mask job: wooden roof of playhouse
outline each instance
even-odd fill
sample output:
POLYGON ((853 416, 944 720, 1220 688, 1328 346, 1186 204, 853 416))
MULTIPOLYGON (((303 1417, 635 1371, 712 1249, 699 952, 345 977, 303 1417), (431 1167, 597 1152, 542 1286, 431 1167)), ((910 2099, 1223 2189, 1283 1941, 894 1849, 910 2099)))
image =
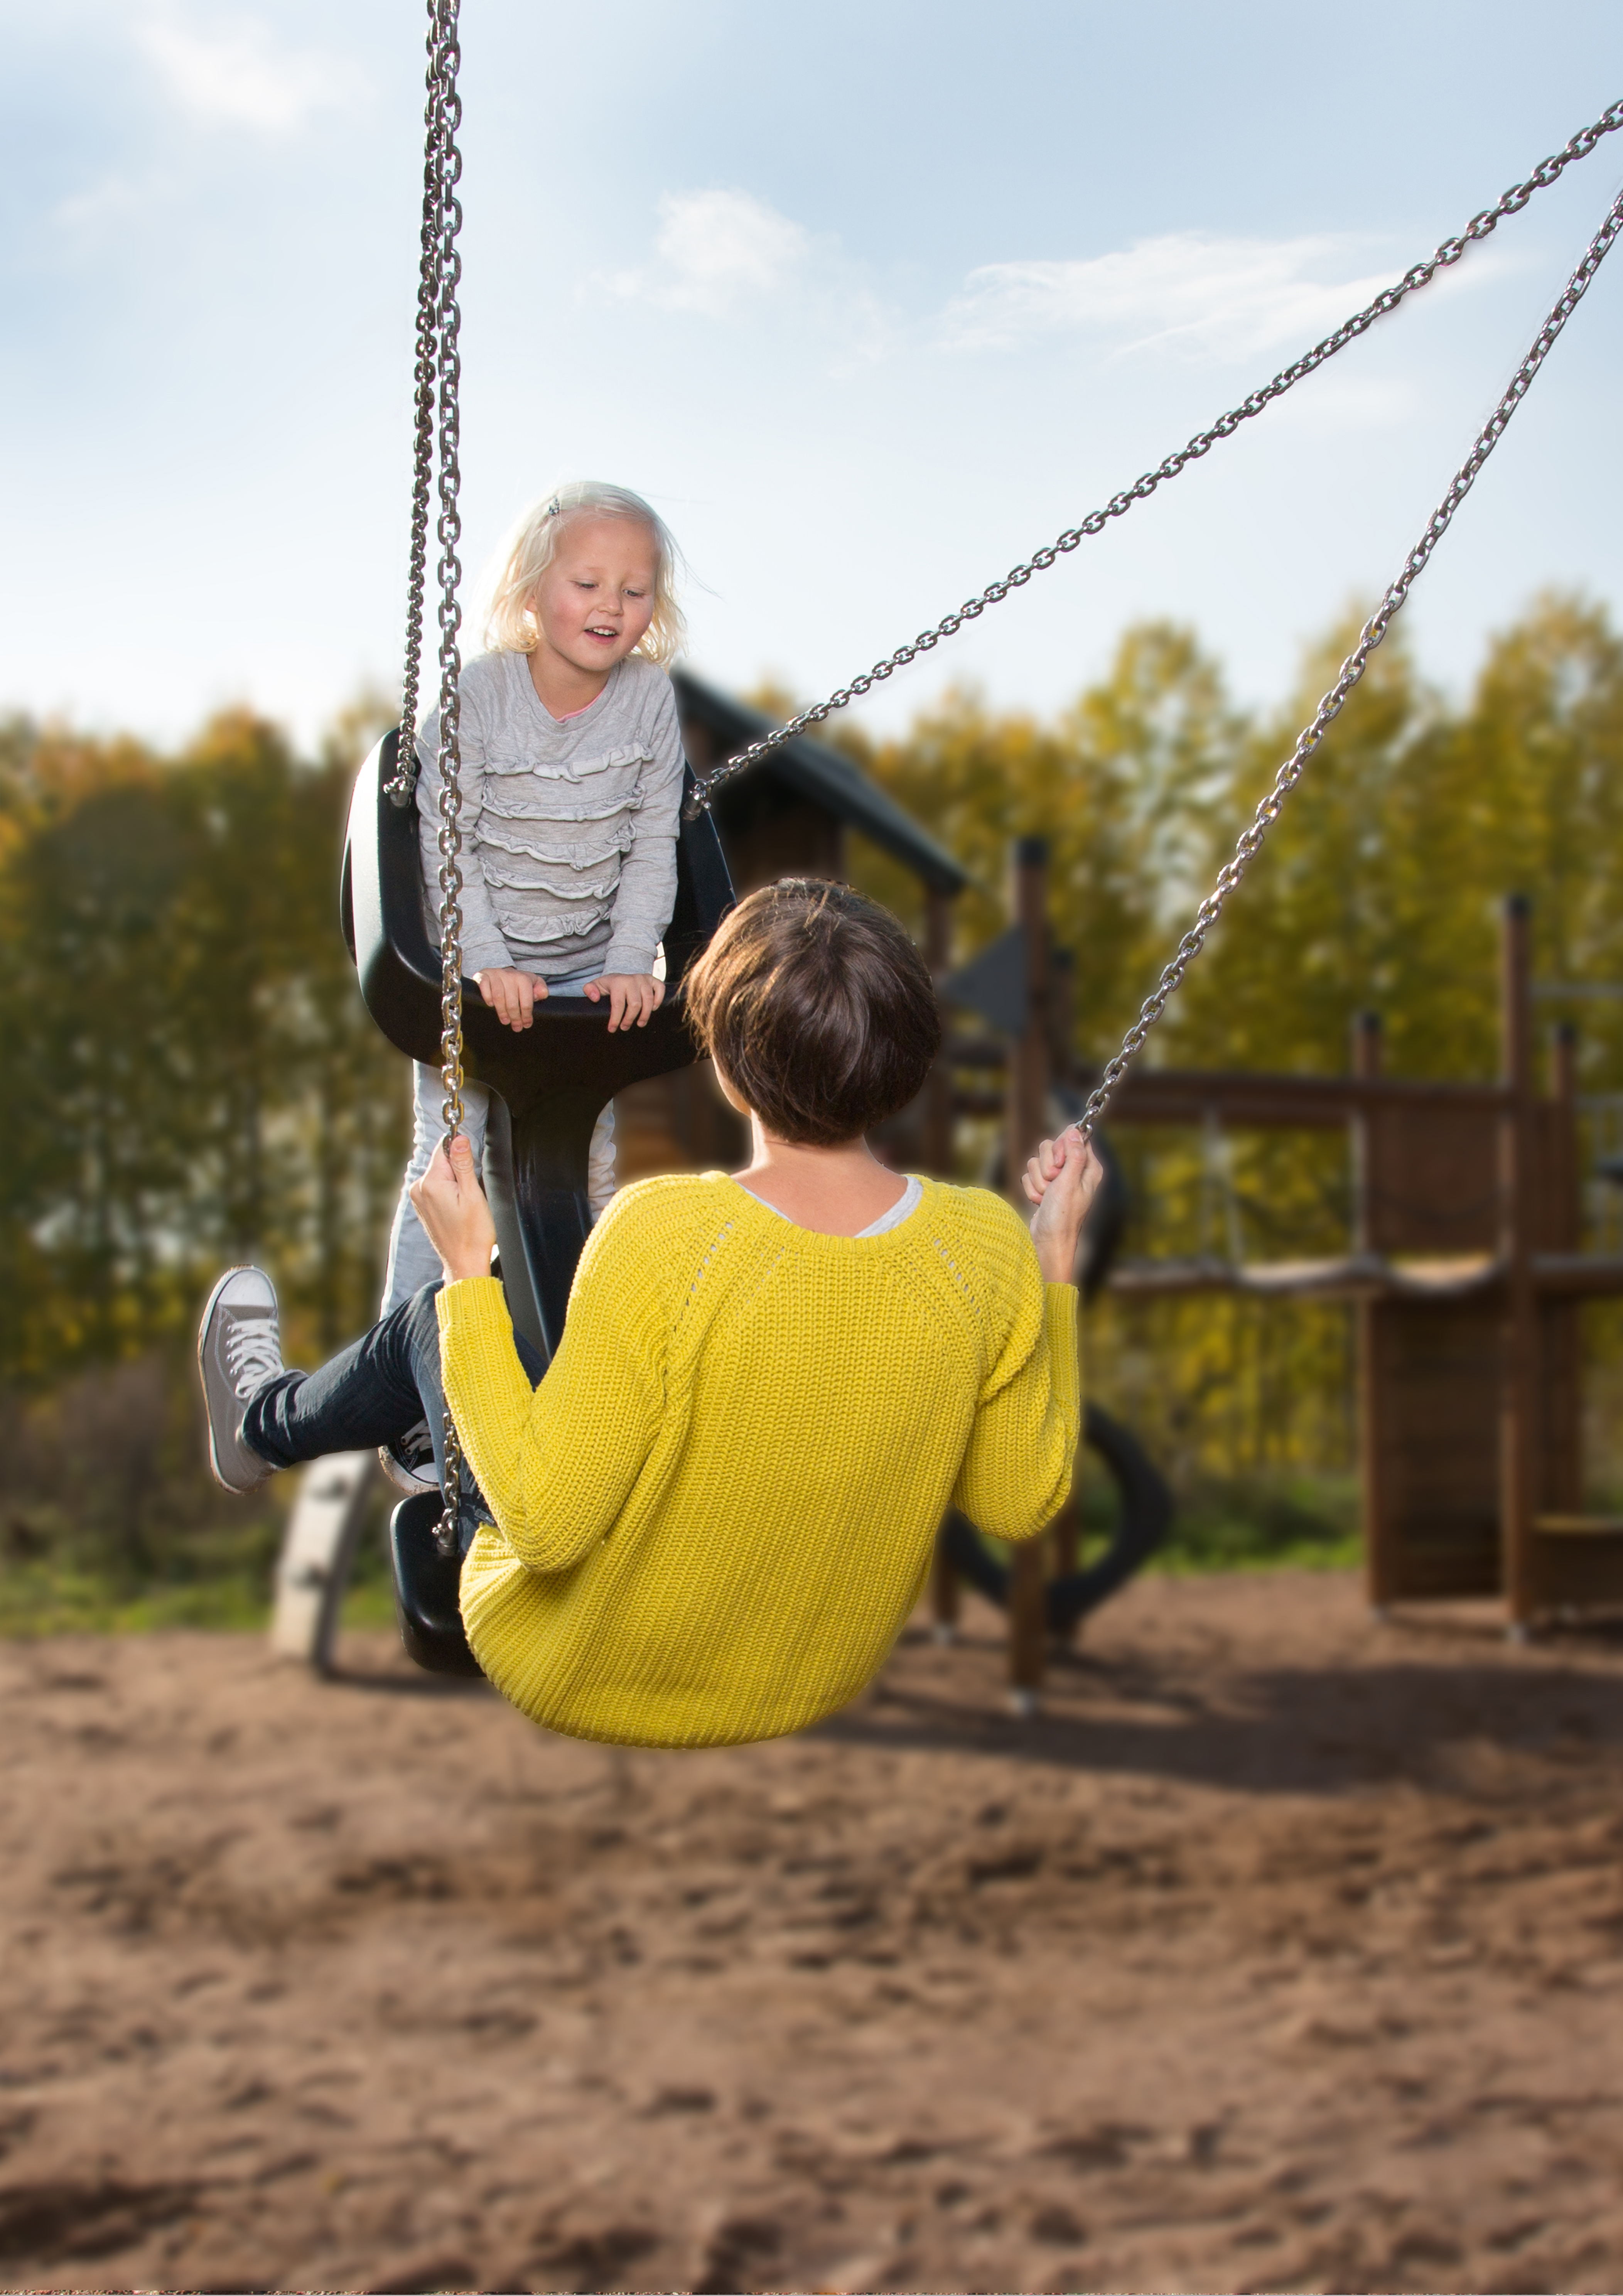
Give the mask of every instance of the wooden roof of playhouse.
MULTIPOLYGON (((846 756, 801 735, 743 773, 717 793, 713 810, 739 892, 785 873, 844 875, 843 832, 854 829, 909 870, 929 891, 950 898, 971 882, 968 872, 846 756)), ((696 771, 702 774, 773 730, 773 719, 709 685, 684 668, 672 673, 686 752, 696 771)))

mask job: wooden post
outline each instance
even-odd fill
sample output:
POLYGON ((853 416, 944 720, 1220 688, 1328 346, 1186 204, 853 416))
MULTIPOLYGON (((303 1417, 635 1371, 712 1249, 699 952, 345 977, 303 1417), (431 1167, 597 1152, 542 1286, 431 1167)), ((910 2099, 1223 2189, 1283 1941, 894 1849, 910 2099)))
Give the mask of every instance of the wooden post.
POLYGON ((1057 1085, 1070 1085, 1075 1066, 1072 1034, 1074 1020, 1075 951, 1066 947, 1055 947, 1050 951, 1050 1051, 1052 1080, 1057 1085))
MULTIPOLYGON (((1012 854, 1012 909, 1024 937, 1026 986, 1024 1029, 1010 1047, 1005 1186, 1016 1206, 1026 1209, 1019 1177, 1045 1129, 1051 1057, 1050 969, 1046 909, 1048 849, 1045 839, 1030 837, 1015 840, 1012 854)), ((1009 1674, 1012 1699, 1018 1711, 1033 1712, 1044 1677, 1046 1635, 1046 1538, 1041 1538, 1013 1546, 1009 1594, 1009 1674)))
POLYGON ((1535 1605, 1534 1521, 1537 1502, 1537 1305, 1532 1281, 1534 1123, 1529 967, 1530 906, 1525 896, 1512 896, 1504 906, 1501 946, 1502 1080, 1509 1101, 1500 1124, 1500 1251, 1505 1271, 1500 1441, 1500 1512, 1503 1582, 1513 1636, 1524 1636, 1535 1605))
POLYGON ((1580 1173, 1577 1123, 1578 1029, 1575 1022, 1562 1021, 1553 1032, 1551 1049, 1551 1086, 1556 1114, 1551 1181, 1550 1233, 1534 1237, 1534 1243, 1545 1248, 1573 1251, 1580 1249, 1582 1217, 1580 1173))
MULTIPOLYGON (((1536 1519, 1545 1513, 1578 1516, 1585 1505, 1581 1308, 1577 1301, 1536 1293, 1539 1461, 1535 1487, 1536 1519)), ((1577 1252, 1582 1243, 1582 1197, 1578 1132, 1578 1029, 1564 1021, 1553 1030, 1551 1048, 1551 1100, 1535 1111, 1537 1220, 1529 1242, 1534 1251, 1577 1252)), ((1534 1552, 1540 1572, 1534 1597, 1539 1608, 1550 1600, 1552 1554, 1541 1536, 1534 1552)))
MULTIPOLYGON (((1360 1510, 1367 1600, 1378 1615, 1388 1611, 1396 1592, 1396 1562, 1385 1464, 1388 1433, 1383 1406, 1387 1391, 1381 1358, 1384 1328, 1379 1300, 1363 1298, 1356 1302, 1360 1510)), ((1373 1160, 1372 1112, 1366 1108, 1355 1116, 1351 1128, 1353 1167, 1353 1248, 1357 1253, 1374 1250, 1376 1232, 1371 1197, 1373 1160)), ((1351 1072, 1358 1080, 1372 1081, 1381 1074, 1382 1024, 1379 1013, 1365 1011, 1354 1016, 1351 1044, 1351 1072)))

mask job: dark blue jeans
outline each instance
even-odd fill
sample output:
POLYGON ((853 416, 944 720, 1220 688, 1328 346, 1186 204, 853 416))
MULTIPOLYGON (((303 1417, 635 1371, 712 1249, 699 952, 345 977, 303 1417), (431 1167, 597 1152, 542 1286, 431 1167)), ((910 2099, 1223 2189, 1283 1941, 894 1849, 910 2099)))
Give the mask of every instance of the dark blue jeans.
MULTIPOLYGON (((442 1484, 444 1476, 444 1407, 435 1284, 428 1284, 316 1373, 285 1372, 257 1392, 242 1420, 242 1439, 255 1454, 277 1468, 290 1468, 339 1451, 373 1448, 392 1442, 426 1417, 442 1484)), ((534 1388, 544 1374, 546 1363, 531 1343, 515 1330, 514 1340, 521 1364, 534 1388)), ((488 1521, 488 1510, 464 1467, 463 1491, 475 1513, 488 1521)))

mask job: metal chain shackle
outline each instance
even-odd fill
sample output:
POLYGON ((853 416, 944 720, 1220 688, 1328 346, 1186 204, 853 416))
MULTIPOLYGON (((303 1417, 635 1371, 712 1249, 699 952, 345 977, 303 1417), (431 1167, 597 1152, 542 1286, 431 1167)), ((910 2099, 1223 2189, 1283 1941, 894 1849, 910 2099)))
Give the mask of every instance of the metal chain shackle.
POLYGON ((1554 184, 1571 162, 1587 155, 1603 137, 1623 127, 1623 100, 1619 100, 1454 235, 1305 354, 1157 465, 960 608, 825 698, 724 762, 698 782, 684 807, 686 817, 694 819, 722 784, 864 694, 1017 590, 1154 492, 1314 372, 1465 254, 1467 248, 1490 235, 1501 220, 1524 209, 1536 193, 1554 184))
POLYGON ((1341 709, 1496 447, 1560 334, 1623 228, 1623 194, 1619 194, 1445 495, 1319 706, 1277 774, 1152 991, 1090 1095, 1078 1122, 1083 1133, 1090 1132, 1184 975, 1332 724, 1341 709))

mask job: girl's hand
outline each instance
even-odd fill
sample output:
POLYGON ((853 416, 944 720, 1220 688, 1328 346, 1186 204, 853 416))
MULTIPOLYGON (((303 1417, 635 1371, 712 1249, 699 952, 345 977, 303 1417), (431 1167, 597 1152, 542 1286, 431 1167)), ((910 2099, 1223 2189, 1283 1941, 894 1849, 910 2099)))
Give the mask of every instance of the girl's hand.
POLYGON ((662 1004, 665 985, 650 975, 607 974, 584 984, 584 993, 595 1003, 606 993, 611 1004, 609 1031, 632 1026, 645 1027, 650 1015, 662 1004))
POLYGON ((1045 1283, 1072 1283, 1082 1224, 1103 1177, 1103 1168, 1090 1142, 1085 1142, 1078 1128, 1070 1127, 1055 1140, 1044 1140, 1029 1163, 1021 1182, 1027 1198, 1038 1208, 1030 1230, 1045 1283))
POLYGON ((488 1276, 496 1237, 488 1205, 475 1172, 472 1152, 465 1134, 456 1135, 447 1160, 443 1141, 438 1147, 423 1177, 411 1185, 409 1195, 429 1238, 440 1256, 446 1283, 488 1276))
POLYGON ((487 968, 474 976, 486 1004, 495 1009, 502 1024, 519 1031, 532 1026, 533 1004, 547 996, 545 980, 517 968, 487 968))

